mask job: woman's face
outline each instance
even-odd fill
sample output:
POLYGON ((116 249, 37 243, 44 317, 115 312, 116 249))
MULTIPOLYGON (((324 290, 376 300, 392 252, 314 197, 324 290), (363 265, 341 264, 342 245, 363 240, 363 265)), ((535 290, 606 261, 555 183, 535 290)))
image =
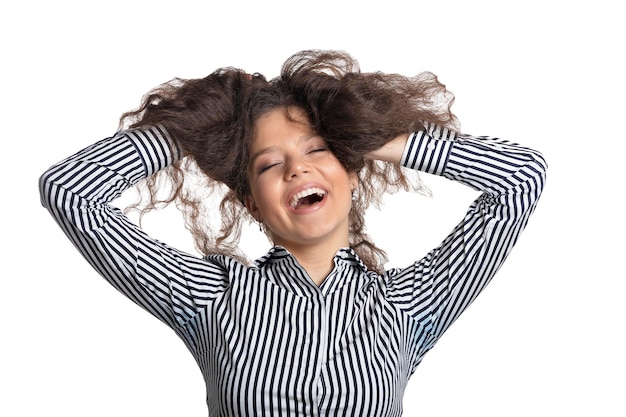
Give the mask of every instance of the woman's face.
POLYGON ((291 249, 320 244, 331 245, 336 248, 348 246, 349 216, 351 205, 351 192, 357 185, 357 174, 347 172, 328 148, 324 140, 310 129, 303 111, 299 109, 289 109, 295 122, 288 119, 283 108, 278 108, 262 116, 256 123, 256 133, 251 148, 251 162, 248 174, 251 194, 246 200, 246 206, 255 219, 264 222, 270 233, 274 244, 291 249))

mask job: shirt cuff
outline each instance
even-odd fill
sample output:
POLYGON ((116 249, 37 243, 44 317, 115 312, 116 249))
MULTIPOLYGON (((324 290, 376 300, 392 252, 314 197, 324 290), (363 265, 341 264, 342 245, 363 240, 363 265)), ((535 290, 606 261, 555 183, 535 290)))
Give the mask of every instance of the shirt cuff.
POLYGON ((145 171, 145 176, 147 177, 170 165, 182 157, 182 153, 168 137, 164 129, 160 127, 150 127, 145 129, 137 129, 129 130, 124 133, 135 146, 142 161, 145 171))
POLYGON ((424 122, 425 129, 411 134, 404 149, 401 161, 401 165, 405 167, 437 175, 443 175, 453 145, 458 135, 457 133, 448 129, 430 123, 424 122))

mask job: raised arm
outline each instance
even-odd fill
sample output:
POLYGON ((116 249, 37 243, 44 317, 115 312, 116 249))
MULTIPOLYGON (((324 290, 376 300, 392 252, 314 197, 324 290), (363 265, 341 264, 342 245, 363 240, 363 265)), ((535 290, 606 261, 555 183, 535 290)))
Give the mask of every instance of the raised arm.
POLYGON ((397 164, 401 164, 403 154, 406 147, 406 144, 409 138, 409 134, 401 134, 383 145, 382 147, 367 154, 366 158, 374 160, 379 160, 397 164))
POLYGON ((411 134, 409 138, 399 137, 390 143, 385 152, 373 156, 392 160, 399 157, 403 166, 446 177, 481 191, 481 195, 470 205, 463 219, 442 242, 439 246, 408 268, 391 270, 386 276, 390 300, 419 323, 420 330, 427 341, 421 348, 424 354, 486 286, 500 267, 517 241, 536 205, 544 185, 547 166, 541 154, 531 149, 496 138, 463 135, 426 123, 425 130, 411 134))
POLYGON ((117 196, 137 182, 176 161, 181 156, 176 146, 172 146, 164 130, 158 126, 144 129, 123 131, 112 137, 100 141, 82 150, 48 169, 40 178, 40 190, 42 202, 74 245, 92 266, 116 288, 136 303, 172 327, 180 326, 194 316, 208 294, 215 293, 225 284, 218 271, 199 258, 181 252, 151 238, 122 214, 120 210, 110 204, 117 196))

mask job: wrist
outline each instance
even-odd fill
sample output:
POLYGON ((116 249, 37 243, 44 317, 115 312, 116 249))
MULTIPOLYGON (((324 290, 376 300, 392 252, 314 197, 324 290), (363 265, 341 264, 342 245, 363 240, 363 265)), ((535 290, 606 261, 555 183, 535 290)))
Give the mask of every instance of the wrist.
POLYGON ((409 135, 408 133, 404 133, 397 136, 387 143, 380 148, 367 154, 366 153, 366 158, 384 161, 399 164, 401 160, 409 135))

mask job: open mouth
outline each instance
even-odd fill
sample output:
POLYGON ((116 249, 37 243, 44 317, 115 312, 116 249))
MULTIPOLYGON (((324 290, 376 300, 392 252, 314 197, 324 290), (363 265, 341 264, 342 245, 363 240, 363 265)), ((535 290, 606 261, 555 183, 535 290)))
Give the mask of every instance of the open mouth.
POLYGON ((320 202, 325 198, 326 192, 322 189, 313 187, 302 191, 293 196, 288 204, 294 209, 298 209, 311 206, 320 202))

